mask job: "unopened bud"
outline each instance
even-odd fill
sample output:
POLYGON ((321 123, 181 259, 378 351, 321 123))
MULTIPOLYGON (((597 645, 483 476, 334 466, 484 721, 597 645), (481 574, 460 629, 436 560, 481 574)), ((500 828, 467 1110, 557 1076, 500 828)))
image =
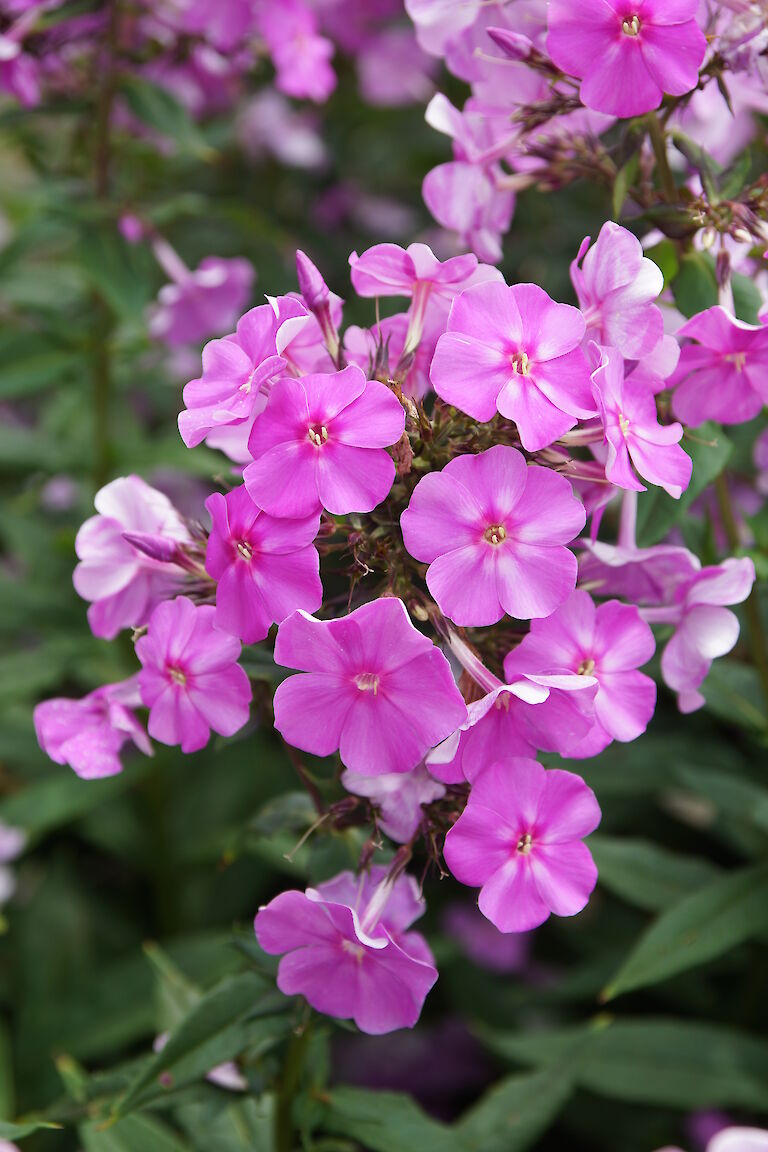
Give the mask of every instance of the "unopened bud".
POLYGON ((701 241, 700 241, 702 250, 707 251, 713 246, 717 235, 716 230, 710 227, 704 230, 701 235, 701 241))
POLYGON ((716 278, 719 289, 726 287, 730 284, 731 276, 731 262, 730 255, 725 249, 721 249, 717 254, 716 263, 716 278))
POLYGON ((297 278, 300 292, 309 310, 314 312, 328 303, 330 296, 330 291, 321 274, 314 264, 302 250, 296 250, 296 262, 297 278))
POLYGON ((118 224, 118 228, 124 240, 129 244, 134 245, 144 239, 145 231, 142 221, 136 215, 130 214, 123 214, 119 219, 118 224))
POLYGON ((534 45, 530 39, 524 35, 501 28, 496 27, 487 29, 488 34, 494 42, 505 54, 512 61, 526 61, 534 51, 534 45))
POLYGON ((165 563, 175 563, 178 558, 178 543, 174 540, 150 533, 128 533, 123 533, 123 537, 133 548, 154 560, 165 563))

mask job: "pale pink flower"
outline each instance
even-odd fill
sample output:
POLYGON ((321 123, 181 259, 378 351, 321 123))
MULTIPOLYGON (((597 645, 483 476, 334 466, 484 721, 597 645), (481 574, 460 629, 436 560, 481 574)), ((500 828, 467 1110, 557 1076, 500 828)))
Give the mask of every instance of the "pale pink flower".
POLYGON ((406 843, 416 835, 424 817, 422 806, 442 797, 445 793, 445 786, 436 780, 422 764, 410 772, 371 776, 362 776, 346 770, 342 773, 341 782, 348 792, 371 799, 378 810, 377 825, 391 839, 399 843, 406 843))
POLYGON ((571 306, 555 303, 541 288, 532 284, 506 285, 489 283, 467 289, 453 302, 445 334, 439 339, 431 370, 432 385, 442 399, 479 420, 490 421, 497 411, 516 423, 522 444, 529 451, 542 450, 573 427, 579 418, 593 416, 596 410, 591 391, 589 366, 580 346, 586 330, 581 312, 571 306))
POLYGON ((678 330, 677 336, 695 341, 682 347, 679 363, 668 384, 675 389, 672 402, 675 415, 684 423, 695 427, 708 419, 727 424, 742 423, 753 419, 768 400, 768 326, 752 325, 737 319, 721 306, 717 305, 693 317, 678 330))
POLYGON ((404 429, 405 411, 388 387, 376 381, 367 382, 362 371, 353 364, 337 373, 313 374, 297 379, 283 378, 272 387, 266 408, 253 427, 248 447, 255 461, 244 470, 244 481, 254 501, 272 516, 303 517, 318 511, 321 506, 336 516, 355 511, 368 512, 386 498, 395 477, 395 465, 385 448, 397 442, 404 429))
POLYGON ((435 220, 444 228, 457 234, 461 242, 465 244, 482 260, 492 263, 500 260, 503 254, 502 239, 511 224, 515 203, 514 193, 500 183, 501 170, 493 167, 483 167, 460 159, 436 166, 424 178, 422 192, 425 203, 435 220))
POLYGON ((298 607, 312 613, 322 605, 322 586, 319 574, 319 557, 313 542, 319 529, 319 515, 315 513, 302 520, 274 519, 253 503, 246 489, 242 486, 226 495, 214 492, 205 503, 213 521, 206 554, 206 571, 217 582, 215 624, 248 644, 264 639, 273 623, 282 621, 298 607))
POLYGON ((276 87, 288 96, 299 98, 307 98, 319 103, 326 101, 336 86, 336 77, 330 62, 335 48, 331 41, 319 35, 316 14, 301 0, 268 0, 259 13, 259 27, 276 70, 276 87))
POLYGON ((504 671, 508 681, 521 674, 574 674, 593 678, 598 684, 594 700, 594 723, 588 734, 565 754, 574 757, 595 756, 613 740, 631 742, 644 732, 653 714, 656 700, 656 687, 653 679, 636 670, 653 657, 655 649, 653 633, 634 605, 624 605, 615 600, 596 606, 587 592, 578 590, 548 619, 533 621, 528 636, 505 658, 504 671))
POLYGON ((166 272, 173 273, 173 282, 166 285, 159 292, 157 302, 151 313, 148 327, 151 338, 173 347, 189 343, 198 343, 204 339, 227 330, 242 311, 249 298, 255 276, 254 270, 249 261, 239 258, 206 257, 195 271, 190 271, 165 244, 158 241, 154 245, 156 253, 161 252, 166 272))
POLYGON ((547 49, 555 64, 565 72, 581 79, 580 95, 582 103, 593 110, 625 118, 640 115, 659 107, 664 94, 680 96, 696 88, 700 68, 706 52, 707 42, 696 21, 700 0, 551 0, 549 7, 547 49))
POLYGON ((624 489, 645 490, 638 480, 633 469, 648 482, 662 487, 676 500, 691 482, 692 458, 678 445, 684 433, 680 423, 659 425, 655 397, 648 384, 632 375, 625 377, 624 361, 616 349, 604 349, 600 365, 592 375, 595 396, 598 403, 608 449, 605 473, 608 480, 624 489))
POLYGON ((148 729, 151 736, 162 743, 172 745, 180 744, 184 753, 196 751, 208 743, 211 729, 224 736, 231 736, 247 723, 252 692, 247 675, 237 663, 241 645, 236 638, 214 627, 215 609, 210 605, 196 606, 184 596, 158 605, 150 618, 147 631, 136 643, 136 653, 142 665, 139 681, 142 701, 150 710, 148 729))
POLYGON ((68 764, 82 779, 96 779, 114 775, 122 771, 120 752, 129 740, 146 755, 152 755, 152 749, 146 733, 135 717, 133 709, 142 705, 138 677, 134 676, 125 681, 101 687, 80 700, 57 698, 38 704, 34 711, 35 730, 40 747, 57 764, 68 764))
POLYGON ((278 968, 277 985, 285 995, 303 995, 317 1011, 336 1018, 353 1019, 362 1032, 378 1035, 405 1027, 413 1027, 419 1016, 426 996, 438 977, 433 957, 422 935, 407 930, 426 908, 414 878, 403 874, 391 883, 384 867, 375 867, 359 878, 349 871, 304 892, 293 890, 283 892, 259 910, 253 925, 260 947, 270 954, 284 954, 278 968))
POLYGON ((409 316, 405 313, 397 313, 392 316, 385 318, 370 328, 348 326, 344 333, 344 350, 347 361, 356 364, 370 377, 377 377, 380 369, 384 368, 391 375, 399 368, 398 379, 404 394, 414 399, 420 399, 430 390, 429 369, 439 335, 444 331, 444 320, 433 324, 428 316, 426 326, 415 350, 406 357, 405 349, 409 328, 409 316))
POLYGON ((768 1152, 768 1131, 747 1127, 729 1127, 716 1134, 707 1147, 707 1152, 768 1152))
POLYGON ((289 369, 283 352, 311 318, 301 302, 296 297, 283 297, 248 311, 238 322, 236 332, 205 344, 202 355, 202 376, 186 385, 183 393, 186 409, 178 418, 179 431, 187 447, 195 447, 214 430, 245 423, 265 407, 270 384, 289 369))
POLYGON ((367 42, 356 57, 356 65, 360 92, 366 103, 376 106, 394 107, 412 103, 425 104, 433 92, 432 74, 434 70, 434 62, 422 51, 409 28, 391 27, 383 30, 367 42))
POLYGON ((179 514, 165 495, 148 485, 138 476, 133 475, 112 481, 98 492, 94 501, 98 514, 85 522, 77 534, 75 548, 79 561, 73 575, 74 586, 79 595, 92 603, 88 611, 88 620, 94 635, 112 640, 122 628, 139 626, 145 623, 153 607, 181 586, 182 571, 171 563, 153 559, 126 539, 126 535, 145 534, 161 538, 168 544, 170 557, 178 546, 190 542, 190 536, 179 514))
POLYGON ((466 717, 466 709, 443 653, 412 626, 402 601, 386 597, 362 606, 344 618, 320 622, 303 612, 295 612, 279 626, 274 659, 281 666, 297 669, 303 674, 286 678, 277 688, 274 701, 276 728, 291 745, 323 757, 339 750, 342 761, 353 773, 368 776, 411 771, 428 751, 456 729, 466 717))
POLYGON ((627 360, 644 358, 655 349, 664 336, 662 313, 654 302, 663 291, 664 279, 660 268, 643 254, 642 245, 632 233, 612 222, 602 225, 597 241, 589 248, 590 238, 584 240, 571 267, 571 277, 587 327, 587 334, 601 344, 615 347, 627 360))
POLYGON ((597 869, 582 838, 594 830, 600 819, 600 811, 594 794, 579 776, 557 769, 546 770, 533 760, 514 758, 488 766, 473 782, 467 807, 447 835, 444 852, 447 865, 460 882, 481 889, 478 904, 482 913, 503 932, 526 931, 541 925, 551 914, 573 916, 584 908, 597 880, 597 869))
POLYGON ((414 558, 430 565, 426 583, 445 615, 461 626, 491 625, 507 614, 522 620, 549 615, 576 587, 577 558, 565 547, 584 527, 585 513, 566 478, 537 465, 527 466, 523 455, 512 447, 497 445, 481 454, 456 456, 442 471, 421 478, 401 519, 405 547, 414 558))

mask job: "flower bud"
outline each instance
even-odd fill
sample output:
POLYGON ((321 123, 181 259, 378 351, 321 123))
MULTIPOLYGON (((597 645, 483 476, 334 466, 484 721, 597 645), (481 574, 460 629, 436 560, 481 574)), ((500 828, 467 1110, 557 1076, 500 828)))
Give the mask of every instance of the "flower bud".
POLYGON ((309 310, 313 312, 326 305, 330 297, 329 289, 318 269, 302 250, 297 250, 296 257, 297 278, 300 292, 309 310))
POLYGON ((521 62, 527 60, 534 51, 534 46, 531 40, 524 35, 501 28, 488 28, 487 32, 496 45, 500 48, 510 60, 521 62))

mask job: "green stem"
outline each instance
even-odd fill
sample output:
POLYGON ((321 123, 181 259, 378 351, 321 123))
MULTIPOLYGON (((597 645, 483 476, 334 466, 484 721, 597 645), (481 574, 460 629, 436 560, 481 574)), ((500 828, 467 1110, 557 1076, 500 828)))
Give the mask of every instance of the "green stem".
POLYGON ((294 1152, 294 1128, 292 1112, 293 1103, 300 1085, 311 1029, 311 1022, 307 1021, 299 1033, 295 1033, 288 1049, 278 1090, 275 1105, 275 1152, 294 1152))
MULTIPOLYGON (((94 449, 94 482, 97 488, 103 486, 109 477, 112 461, 110 414, 112 382, 110 339, 112 316, 108 304, 100 293, 94 292, 92 297, 93 315, 92 367, 91 371, 94 449)), ((119 29, 119 0, 111 0, 105 45, 100 65, 100 77, 95 110, 93 162, 93 189, 96 202, 108 203, 110 188, 111 145, 111 121, 117 81, 115 66, 119 29)))
POLYGON ((662 187, 664 198, 668 203, 675 203, 678 199, 677 189, 667 158, 665 134, 661 124, 655 112, 650 112, 647 117, 647 122, 650 138, 656 161, 657 169, 662 187))
MULTIPOLYGON (((759 676, 766 705, 768 711, 768 647, 760 609, 758 587, 755 582, 745 604, 745 612, 752 650, 754 664, 759 676)), ((730 548, 735 551, 740 545, 738 528, 728 487, 726 473, 721 473, 714 482, 715 491, 723 524, 730 548)))

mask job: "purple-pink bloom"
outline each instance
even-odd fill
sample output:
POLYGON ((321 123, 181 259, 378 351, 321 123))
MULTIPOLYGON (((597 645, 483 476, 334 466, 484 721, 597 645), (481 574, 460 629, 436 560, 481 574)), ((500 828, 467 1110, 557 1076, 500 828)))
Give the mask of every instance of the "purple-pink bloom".
POLYGON ((426 908, 414 879, 403 873, 392 883, 385 867, 376 867, 359 877, 348 871, 303 893, 296 890, 282 892, 258 912, 253 926, 260 946, 269 954, 282 954, 276 984, 285 995, 303 995, 317 1011, 336 1018, 353 1019, 361 1031, 377 1035, 416 1024, 426 996, 438 977, 433 957, 422 935, 407 930, 426 908))
POLYGON ((238 322, 236 332, 205 344, 202 355, 202 376, 186 385, 183 393, 186 410, 178 416, 180 434, 187 447, 195 447, 212 431, 231 425, 240 425, 264 408, 271 383, 289 369, 283 354, 290 343, 310 320, 308 312, 296 297, 284 297, 249 310, 238 322))
POLYGON ((348 792, 371 799, 378 810, 377 825, 385 834, 398 843, 407 843, 415 836, 422 822, 423 816, 422 806, 442 797, 445 793, 445 786, 436 780, 422 764, 410 772, 371 776, 359 775, 346 770, 342 773, 341 782, 348 792))
POLYGON ((478 902, 481 912, 504 933, 526 931, 541 925, 551 914, 573 916, 584 908, 597 880, 597 869, 582 838, 594 830, 600 820, 600 810, 594 794, 579 776, 557 769, 547 770, 531 759, 513 758, 490 765, 473 782, 467 806, 446 837, 444 856, 450 870, 460 882, 481 889, 478 902))
POLYGON ((578 590, 548 619, 533 621, 529 633, 505 659, 504 672, 508 681, 521 674, 573 674, 592 677, 598 683, 594 702, 594 723, 588 734, 566 754, 572 757, 595 756, 613 740, 631 742, 644 732, 653 714, 656 700, 656 687, 653 679, 636 670, 653 657, 655 649, 653 633, 635 606, 613 601, 596 606, 587 592, 578 590))
POLYGON ((439 397, 482 422, 490 421, 497 411, 516 423, 523 447, 532 452, 548 446, 576 424, 578 418, 593 416, 596 410, 591 390, 589 366, 580 346, 585 333, 584 319, 578 309, 555 302, 535 284, 502 285, 488 282, 466 290, 453 302, 445 334, 439 339, 431 370, 431 380, 439 397))
POLYGON ((434 322, 428 315, 426 326, 414 351, 405 355, 406 342, 409 334, 409 314, 397 313, 381 320, 369 329, 350 325, 344 332, 344 351, 348 362, 355 363, 370 377, 377 377, 382 367, 391 374, 398 368, 398 380, 404 395, 418 400, 429 391, 429 369, 438 337, 444 329, 444 322, 434 322))
POLYGON ((264 639, 273 623, 281 621, 298 608, 313 612, 322 604, 322 586, 319 573, 319 557, 313 542, 319 529, 319 514, 314 513, 301 520, 277 519, 264 513, 251 499, 244 486, 225 495, 214 493, 205 503, 213 520, 206 553, 206 571, 217 582, 215 625, 250 645, 264 639))
POLYGON ((87 614, 93 635, 112 640, 122 628, 139 626, 145 623, 153 607, 181 586, 181 570, 173 565, 150 558, 145 552, 129 543, 125 536, 133 534, 161 537, 171 546, 190 542, 189 534, 179 514, 165 495, 148 485, 139 476, 131 475, 113 481, 99 491, 94 500, 98 515, 87 520, 78 531, 75 548, 79 561, 73 575, 74 586, 80 596, 92 602, 87 614))
POLYGON ((282 378, 272 387, 266 408, 253 427, 248 447, 254 460, 244 471, 244 481, 254 501, 272 516, 304 518, 323 507, 335 515, 370 511, 387 496, 394 480, 395 464, 385 448, 397 442, 404 429, 405 411, 387 385, 367 380, 358 366, 351 365, 339 372, 311 374, 298 379, 282 378))
POLYGON ((580 96, 582 103, 590 109, 624 118, 640 115, 659 107, 664 94, 680 96, 695 88, 707 46, 706 39, 696 21, 700 0, 551 0, 548 13, 547 49, 555 64, 565 72, 581 79, 580 96))
POLYGON ((514 211, 515 197, 513 192, 501 186, 498 166, 480 166, 464 160, 457 160, 439 165, 430 171, 423 180, 422 192, 425 203, 435 220, 444 228, 457 234, 461 242, 467 245, 482 260, 491 262, 499 261, 503 256, 502 238, 509 228, 514 211))
POLYGON ((571 278, 587 328, 587 335, 592 337, 600 344, 614 347, 627 359, 644 358, 652 352, 663 338, 663 318, 660 310, 654 302, 662 292, 664 281, 660 268, 643 254, 642 245, 631 232, 609 220, 602 226, 597 241, 589 248, 590 238, 585 238, 571 267, 571 278))
POLYGON ((362 606, 345 617, 324 622, 297 611, 280 625, 275 648, 275 662, 282 666, 297 669, 302 673, 282 681, 274 697, 275 726, 289 744, 322 757, 338 750, 344 765, 357 775, 371 776, 411 771, 423 758, 427 751, 454 731, 466 718, 466 709, 444 654, 412 625, 402 600, 387 597, 362 606))
POLYGON ((236 638, 214 627, 215 609, 209 605, 197 606, 186 597, 181 596, 157 606, 150 618, 146 633, 135 644, 136 653, 142 665, 139 680, 142 701, 150 710, 148 729, 153 738, 167 745, 180 744, 184 753, 196 751, 208 743, 211 729, 223 736, 231 736, 247 722, 252 692, 248 676, 237 663, 241 648, 236 638))
POLYGON ((692 458, 678 445, 684 432, 679 422, 663 426, 659 424, 655 398, 650 386, 642 379, 632 375, 625 377, 624 361, 616 349, 604 349, 600 366, 593 373, 594 392, 599 407, 607 446, 606 477, 613 483, 626 489, 645 490, 636 477, 632 466, 648 482, 662 487, 676 500, 691 482, 692 458))
POLYGON ((694 426, 711 419, 727 424, 742 423, 753 419, 768 400, 768 326, 752 325, 737 319, 719 304, 691 318, 677 332, 678 338, 687 338, 696 342, 683 345, 677 369, 667 383, 675 389, 672 402, 675 415, 684 423, 694 426))
POLYGON ((523 455, 511 446, 497 445, 480 454, 456 456, 442 471, 424 476, 416 486, 401 521, 405 547, 414 558, 429 565, 426 578, 428 587, 444 614, 461 626, 492 625, 506 614, 521 619, 548 616, 576 587, 577 558, 564 546, 584 528, 586 514, 566 478, 537 465, 527 466, 523 455))
POLYGON ((167 246, 163 245, 164 265, 173 270, 173 282, 164 286, 160 291, 149 321, 149 333, 152 338, 173 347, 189 343, 194 343, 227 330, 242 311, 250 295, 255 273, 250 261, 240 258, 206 257, 194 272, 186 268, 174 253, 164 251, 167 246))
POLYGON ((705 678, 713 660, 728 653, 735 646, 739 633, 738 618, 724 606, 743 602, 748 597, 755 580, 755 569, 751 558, 728 558, 720 565, 703 569, 675 590, 674 603, 669 608, 647 609, 642 613, 650 622, 675 623, 677 628, 662 653, 661 669, 664 682, 678 693, 678 704, 682 712, 691 712, 703 706, 706 701, 698 690, 705 678))
POLYGON ((443 917, 443 931, 454 939, 472 962, 489 971, 502 974, 523 973, 529 963, 531 940, 530 936, 504 934, 479 913, 477 907, 463 903, 453 903, 447 908, 443 917))
POLYGON ((334 49, 333 42, 318 34, 316 14, 301 0, 270 0, 260 8, 259 27, 276 70, 276 87, 286 95, 298 98, 308 98, 318 103, 326 101, 336 86, 336 77, 330 62, 334 49))
POLYGON ((125 743, 131 741, 146 755, 152 755, 152 749, 146 733, 132 711, 141 705, 138 677, 134 676, 125 681, 101 687, 80 700, 56 698, 39 703, 34 710, 34 725, 40 747, 56 763, 69 765, 77 775, 84 779, 96 779, 115 775, 122 771, 120 753, 125 743))

